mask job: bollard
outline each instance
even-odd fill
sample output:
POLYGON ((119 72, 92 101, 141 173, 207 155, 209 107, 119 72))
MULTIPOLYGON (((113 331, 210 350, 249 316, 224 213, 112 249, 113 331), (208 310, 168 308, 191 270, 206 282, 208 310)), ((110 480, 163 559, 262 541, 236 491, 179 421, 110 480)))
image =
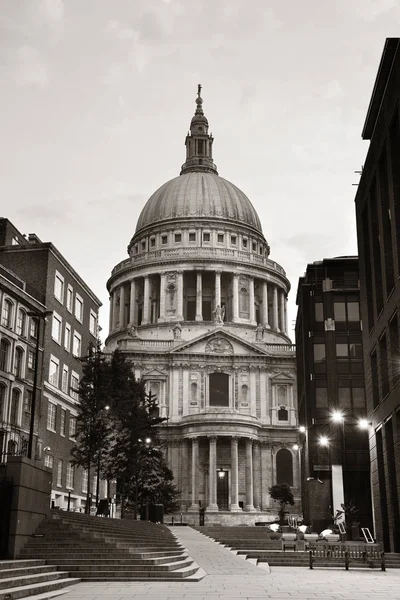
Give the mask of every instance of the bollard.
POLYGON ((68 495, 67 510, 69 513, 70 509, 71 493, 69 490, 68 495))
POLYGON ((181 512, 180 515, 180 522, 182 526, 183 520, 183 516, 181 512))
POLYGON ((174 526, 174 516, 172 516, 172 521, 171 525, 174 526))

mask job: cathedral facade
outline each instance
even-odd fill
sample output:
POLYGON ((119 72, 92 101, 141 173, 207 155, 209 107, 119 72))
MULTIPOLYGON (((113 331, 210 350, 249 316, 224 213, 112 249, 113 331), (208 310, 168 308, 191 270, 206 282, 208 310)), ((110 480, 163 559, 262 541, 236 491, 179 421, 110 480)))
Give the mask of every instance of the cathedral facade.
POLYGON ((270 498, 268 490, 273 484, 286 482, 292 487, 296 501, 293 512, 300 512, 300 489, 297 408, 294 348, 288 335, 287 300, 290 285, 281 266, 269 258, 270 248, 264 236, 258 215, 247 196, 233 184, 219 176, 212 155, 213 139, 203 110, 199 87, 196 108, 186 140, 186 159, 179 176, 162 185, 150 198, 140 214, 135 233, 128 246, 129 257, 116 265, 107 284, 110 295, 109 335, 106 341, 107 352, 119 348, 133 363, 136 376, 146 379, 148 389, 157 398, 160 415, 166 419, 161 431, 170 467, 181 495, 181 509, 187 522, 197 523, 199 508, 205 508, 207 523, 250 523, 275 519, 278 506, 270 498))

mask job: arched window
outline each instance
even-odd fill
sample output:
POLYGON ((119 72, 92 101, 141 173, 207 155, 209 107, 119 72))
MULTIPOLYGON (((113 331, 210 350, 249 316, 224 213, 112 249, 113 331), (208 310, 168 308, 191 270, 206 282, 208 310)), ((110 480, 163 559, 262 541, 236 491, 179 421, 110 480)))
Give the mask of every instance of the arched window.
MULTIPOLYGON (((5 401, 6 391, 6 386, 2 384, 0 384, 0 422, 5 421, 4 412, 5 401)), ((2 447, 1 449, 0 447, 0 455, 1 453, 2 447)))
POLYGON ((20 309, 19 309, 18 313, 17 324, 17 334, 24 337, 25 333, 26 319, 26 314, 24 310, 20 309))
POLYGON ((7 454, 12 456, 16 454, 17 446, 16 442, 13 440, 9 440, 8 444, 7 445, 7 454))
POLYGON ((229 407, 229 375, 222 373, 211 373, 209 377, 209 405, 217 407, 229 407))
POLYGON ((245 384, 244 383, 241 387, 241 402, 243 403, 247 403, 248 401, 248 386, 245 384))
POLYGON ((12 391, 11 405, 10 418, 10 424, 13 425, 18 425, 19 411, 20 396, 21 394, 20 390, 18 388, 14 388, 12 391))
POLYGON ((192 381, 190 388, 191 386, 191 402, 193 403, 197 403, 197 383, 193 382, 192 381))
POLYGON ((9 370, 8 369, 10 344, 7 339, 3 338, 2 338, 0 342, 0 370, 5 371, 9 370))
POLYGON ((21 378, 23 374, 23 368, 24 352, 22 348, 18 347, 17 347, 15 351, 15 364, 14 368, 15 374, 17 378, 21 378))
POLYGON ((240 317, 243 318, 249 318, 249 294, 245 287, 240 288, 239 297, 239 309, 240 317))
POLYGON ((9 328, 11 327, 12 309, 12 303, 10 300, 6 299, 3 304, 2 319, 2 325, 9 328))
POLYGON ((276 459, 276 471, 277 475, 276 479, 277 484, 287 483, 289 486, 293 486, 293 461, 291 452, 287 449, 282 449, 277 452, 276 459))

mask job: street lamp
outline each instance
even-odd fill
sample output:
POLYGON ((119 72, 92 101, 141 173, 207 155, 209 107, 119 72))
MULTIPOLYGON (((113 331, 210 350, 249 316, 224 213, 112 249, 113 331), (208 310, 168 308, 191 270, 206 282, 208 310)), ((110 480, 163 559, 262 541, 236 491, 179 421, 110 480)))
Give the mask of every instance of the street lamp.
POLYGON ((359 429, 364 430, 368 430, 372 425, 372 423, 368 421, 368 420, 364 418, 360 418, 357 424, 359 429))
POLYGON ((28 458, 32 459, 35 414, 38 379, 39 352, 40 340, 40 323, 43 319, 43 345, 44 343, 44 337, 46 317, 52 315, 54 311, 45 311, 40 313, 31 311, 26 313, 27 315, 36 319, 37 325, 37 334, 35 352, 35 364, 31 406, 30 428, 28 450, 28 458))

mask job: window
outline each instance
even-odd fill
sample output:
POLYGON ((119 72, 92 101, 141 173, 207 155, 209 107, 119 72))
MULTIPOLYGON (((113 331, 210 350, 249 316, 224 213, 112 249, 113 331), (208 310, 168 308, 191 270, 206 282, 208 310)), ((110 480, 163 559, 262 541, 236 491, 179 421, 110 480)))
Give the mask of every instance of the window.
POLYGON ((69 423, 69 436, 70 438, 74 438, 76 434, 76 417, 71 415, 70 414, 69 423))
POLYGON ((37 339, 38 335, 38 319, 34 318, 31 318, 30 321, 30 337, 33 339, 37 339))
POLYGON ((324 320, 323 303, 321 302, 316 302, 314 305, 314 311, 315 321, 317 322, 321 322, 324 320))
POLYGON ((156 246, 155 245, 156 241, 154 237, 150 239, 150 245, 152 248, 156 246))
POLYGON ((314 346, 314 361, 316 362, 320 362, 325 360, 325 343, 314 343, 313 348, 314 346))
POLYGON ((61 409, 60 422, 60 434, 61 436, 65 436, 66 432, 66 411, 65 409, 61 409))
POLYGON ((35 354, 33 351, 29 350, 28 353, 28 369, 33 370, 35 369, 35 354))
POLYGON ((181 233, 175 233, 174 238, 175 242, 177 243, 182 241, 182 237, 181 233))
POLYGON ((288 421, 288 411, 286 408, 282 407, 278 410, 278 420, 281 421, 288 421))
MULTIPOLYGON (((5 403, 6 387, 5 385, 1 384, 0 385, 0 421, 1 421, 5 420, 3 415, 5 403)), ((2 447, 0 445, 0 459, 1 457, 2 451, 2 447)))
POLYGON ((243 248, 247 248, 248 246, 248 242, 247 238, 243 238, 242 241, 242 246, 243 248))
POLYGON ((328 397, 327 388, 325 387, 316 387, 315 392, 315 397, 317 413, 318 413, 318 409, 327 409, 328 407, 328 397))
POLYGON ((52 326, 52 339, 58 343, 59 345, 61 342, 62 320, 62 319, 57 313, 53 313, 52 326))
POLYGON ((346 307, 345 302, 334 302, 334 320, 337 321, 346 321, 346 307))
POLYGON ((55 432, 56 424, 56 405, 53 404, 49 402, 48 404, 47 421, 47 429, 51 431, 55 432))
POLYGON ((339 358, 348 357, 348 344, 346 343, 336 343, 336 356, 339 358))
POLYGON ((75 300, 75 316, 78 321, 82 322, 83 320, 83 299, 77 294, 76 293, 75 300))
POLYGON ((347 308, 348 320, 351 321, 360 321, 359 304, 357 301, 349 301, 347 304, 347 308))
POLYGON ((57 387, 58 387, 59 383, 59 361, 55 357, 51 357, 50 361, 49 374, 49 382, 53 385, 57 387))
POLYGON ((63 304, 64 300, 64 278, 60 273, 56 271, 55 277, 54 290, 54 295, 57 300, 62 304, 63 304))
POLYGON ((13 425, 17 426, 18 425, 19 417, 19 411, 20 397, 21 393, 19 389, 15 387, 12 391, 11 405, 10 416, 10 424, 13 425))
POLYGON ((363 387, 353 387, 352 391, 353 399, 353 408, 358 410, 359 412, 360 408, 364 413, 366 409, 365 390, 363 387))
POLYGON ((64 347, 68 352, 70 351, 71 343, 71 325, 67 323, 66 323, 65 327, 64 338, 64 347))
POLYGON ((23 368, 24 354, 24 350, 21 348, 17 347, 15 351, 15 361, 14 368, 15 376, 20 379, 23 375, 23 368))
POLYGON ((237 236, 235 235, 231 235, 231 245, 236 245, 237 241, 237 236))
POLYGON ((81 356, 81 337, 79 333, 75 332, 74 331, 73 338, 73 350, 72 352, 74 356, 79 357, 81 356))
POLYGON ((6 299, 3 303, 2 320, 2 325, 9 328, 11 327, 12 309, 12 303, 10 300, 6 299))
POLYGON ((46 467, 53 469, 54 459, 53 455, 45 454, 44 463, 46 467))
POLYGON ((23 409, 23 425, 25 429, 29 429, 30 425, 30 421, 32 404, 32 397, 33 393, 32 390, 26 390, 25 395, 23 409))
POLYGON ((96 337, 97 335, 97 314, 92 310, 91 309, 90 314, 89 329, 91 334, 96 337))
POLYGON ((82 473, 82 493, 86 494, 88 490, 88 472, 85 468, 82 473))
POLYGON ((379 342, 380 368, 380 375, 382 395, 383 399, 389 392, 389 382, 388 359, 387 343, 386 332, 380 339, 379 342))
POLYGON ((141 243, 141 248, 143 252, 146 250, 146 243, 144 239, 141 243))
POLYGON ((10 343, 4 338, 2 338, 0 342, 0 370, 4 371, 8 371, 9 355, 10 343))
POLYGON ((203 241, 206 242, 210 242, 210 233, 208 232, 204 232, 203 235, 203 241))
POLYGON ((68 285, 67 290, 67 297, 66 306, 68 311, 72 313, 73 309, 73 289, 71 285, 68 285))
POLYGON ((293 460, 291 452, 285 448, 278 451, 276 457, 276 470, 277 484, 285 483, 292 487, 293 483, 293 460))
POLYGON ((253 252, 256 252, 257 248, 257 246, 256 242, 253 242, 252 244, 252 248, 253 252))
POLYGON ((229 375, 222 373, 211 373, 209 377, 209 405, 212 406, 229 407, 229 375))
POLYGON ((73 371, 71 373, 70 395, 70 396, 76 400, 80 399, 79 398, 78 389, 79 391, 79 378, 78 374, 73 371))
POLYGON ((68 393, 68 380, 69 370, 67 365, 65 365, 63 366, 62 377, 62 383, 61 388, 63 392, 68 393))
POLYGON ((17 334, 21 336, 25 335, 26 315, 25 311, 21 309, 20 308, 18 312, 17 323, 17 334))
POLYGON ((73 463, 68 463, 67 467, 66 480, 66 487, 69 489, 73 489, 74 485, 74 468, 72 464, 73 463))
POLYGON ((62 487, 63 466, 63 460, 61 459, 58 460, 57 469, 57 485, 58 487, 62 487))
POLYGON ((351 409, 351 391, 350 387, 339 387, 338 390, 338 399, 340 408, 348 410, 351 409))
POLYGON ((189 242, 195 242, 196 240, 196 233, 194 232, 189 232, 189 242))
POLYGON ((219 243, 223 243, 224 241, 224 234, 222 234, 218 233, 217 236, 217 242, 219 243))
POLYGON ((162 235, 161 239, 161 243, 164 245, 166 245, 168 240, 168 236, 166 235, 162 235))
POLYGON ((351 358, 360 358, 360 360, 363 356, 362 351, 362 344, 360 343, 350 343, 349 346, 349 353, 351 358))

